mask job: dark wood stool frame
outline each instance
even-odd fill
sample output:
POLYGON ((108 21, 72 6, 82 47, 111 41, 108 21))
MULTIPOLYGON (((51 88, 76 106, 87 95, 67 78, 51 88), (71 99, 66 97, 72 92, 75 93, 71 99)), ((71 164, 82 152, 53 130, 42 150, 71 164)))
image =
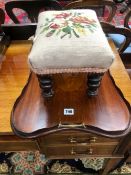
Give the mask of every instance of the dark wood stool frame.
POLYGON ((41 75, 37 75, 39 81, 40 89, 41 87, 42 96, 46 98, 51 97, 52 97, 54 93, 53 90, 53 83, 52 79, 50 75, 43 75, 45 76, 41 75))
MULTIPOLYGON (((105 74, 103 73, 89 73, 87 76, 87 95, 90 96, 96 96, 98 93, 98 88, 99 88, 102 77, 105 74)), ((46 98, 52 97, 54 95, 53 86, 53 80, 51 76, 49 75, 37 75, 39 81, 40 89, 41 87, 42 96, 46 98)))

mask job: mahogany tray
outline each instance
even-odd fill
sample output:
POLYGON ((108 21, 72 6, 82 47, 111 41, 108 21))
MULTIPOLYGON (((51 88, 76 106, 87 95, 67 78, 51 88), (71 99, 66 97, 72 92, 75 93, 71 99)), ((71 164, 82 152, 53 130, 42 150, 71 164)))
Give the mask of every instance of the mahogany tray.
POLYGON ((63 130, 79 130, 87 132, 91 132, 109 137, 115 137, 122 136, 129 132, 130 126, 130 114, 128 106, 121 93, 115 85, 108 71, 103 77, 99 91, 98 95, 94 97, 88 97, 87 93, 86 78, 86 74, 66 74, 68 75, 59 74, 53 75, 54 96, 48 99, 44 99, 42 95, 36 75, 33 73, 31 73, 28 81, 21 94, 16 101, 13 108, 11 115, 11 125, 14 132, 18 135, 22 137, 31 138, 36 137, 63 130))

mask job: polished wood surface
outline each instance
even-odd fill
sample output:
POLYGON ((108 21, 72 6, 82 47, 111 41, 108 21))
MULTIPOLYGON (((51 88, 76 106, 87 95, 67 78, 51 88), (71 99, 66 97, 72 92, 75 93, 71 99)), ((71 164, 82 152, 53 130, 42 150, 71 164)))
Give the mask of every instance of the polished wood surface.
MULTIPOLYGON (((27 137, 32 137, 41 135, 46 133, 47 135, 48 131, 46 130, 52 130, 51 132, 69 128, 74 127, 74 129, 79 129, 87 131, 87 129, 94 130, 96 129, 96 133, 100 129, 107 133, 111 136, 114 130, 117 137, 121 133, 119 132, 127 130, 130 124, 130 104, 127 105, 122 98, 115 87, 111 79, 109 74, 105 75, 102 81, 98 96, 95 98, 91 98, 87 97, 86 92, 86 74, 77 75, 75 74, 71 76, 69 75, 54 75, 54 86, 55 96, 48 100, 42 97, 37 78, 34 74, 32 74, 26 87, 23 91, 20 97, 15 104, 12 114, 12 126, 15 132, 19 135, 27 137), (75 112, 74 116, 70 117, 65 117, 63 113, 64 108, 74 108, 75 112), (93 129, 91 128, 93 125, 93 129)), ((100 130, 99 133, 102 133, 100 130)))
POLYGON ((8 133, 12 134, 12 130, 10 126, 10 116, 13 105, 15 101, 20 94, 23 88, 27 81, 29 75, 29 71, 27 63, 27 55, 31 47, 31 42, 29 41, 18 42, 18 41, 14 42, 12 42, 6 53, 5 58, 5 59, 2 64, 2 66, 0 72, 0 135, 7 133, 8 133))
POLYGON ((67 158, 86 157, 99 157, 114 158, 118 156, 121 157, 123 156, 120 154, 116 154, 114 155, 112 154, 118 144, 120 139, 119 138, 115 139, 105 137, 90 133, 91 132, 76 131, 70 130, 68 131, 62 131, 57 133, 53 133, 45 136, 40 137, 37 139, 39 144, 39 146, 44 153, 50 158, 56 159, 56 157, 59 158, 63 158, 63 157, 67 158))
POLYGON ((35 140, 31 139, 22 139, 14 135, 0 135, 0 150, 1 152, 10 151, 26 151, 37 150, 39 149, 37 144, 35 140))
POLYGON ((110 71, 111 76, 112 76, 114 81, 116 85, 122 93, 124 97, 128 102, 130 106, 131 109, 131 80, 126 70, 124 65, 123 64, 119 55, 113 43, 114 42, 110 42, 110 45, 114 52, 115 56, 115 60, 111 66, 109 71, 110 71))
POLYGON ((17 135, 28 137, 36 137, 40 135, 44 135, 51 132, 60 131, 66 129, 72 129, 77 130, 90 131, 95 132, 101 134, 107 132, 106 134, 112 137, 114 135, 118 136, 123 131, 128 130, 130 123, 130 113, 124 101, 119 94, 112 81, 109 74, 107 72, 102 79, 101 85, 99 89, 98 95, 94 97, 89 97, 87 94, 86 82, 86 78, 87 74, 57 74, 52 76, 53 82, 54 92, 54 96, 47 99, 42 96, 37 77, 34 73, 32 73, 27 84, 22 92, 22 93, 14 105, 11 120, 12 127, 17 135), (74 114, 70 116, 68 115, 64 115, 64 108, 69 108, 74 109, 74 114))
MULTIPOLYGON (((20 94, 28 79, 29 73, 29 71, 27 63, 27 56, 31 47, 31 41, 18 41, 16 42, 12 42, 6 53, 6 58, 2 65, 2 67, 0 71, 0 85, 1 83, 0 90, 0 122, 0 135, 7 134, 13 134, 12 131, 10 124, 10 116, 13 105, 15 101, 20 94)), ((110 69, 110 72, 117 86, 122 91, 123 95, 127 101, 131 104, 131 90, 130 92, 131 86, 131 81, 127 73, 115 48, 114 44, 110 41, 111 46, 113 49, 116 56, 115 60, 113 64, 110 69)))

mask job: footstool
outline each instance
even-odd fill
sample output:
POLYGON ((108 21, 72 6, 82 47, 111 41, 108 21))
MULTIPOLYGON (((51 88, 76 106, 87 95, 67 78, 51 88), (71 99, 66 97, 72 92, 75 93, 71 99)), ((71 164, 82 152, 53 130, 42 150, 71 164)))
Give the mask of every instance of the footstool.
POLYGON ((42 93, 44 97, 51 97, 53 94, 53 88, 51 75, 54 74, 80 73, 87 73, 87 82, 88 86, 87 90, 87 94, 91 96, 97 95, 97 90, 100 85, 100 82, 103 75, 109 68, 113 61, 114 57, 113 53, 110 47, 96 15, 95 11, 91 10, 83 9, 75 10, 53 11, 45 11, 40 13, 38 19, 38 23, 32 48, 28 57, 29 67, 30 65, 31 70, 37 74, 42 93))

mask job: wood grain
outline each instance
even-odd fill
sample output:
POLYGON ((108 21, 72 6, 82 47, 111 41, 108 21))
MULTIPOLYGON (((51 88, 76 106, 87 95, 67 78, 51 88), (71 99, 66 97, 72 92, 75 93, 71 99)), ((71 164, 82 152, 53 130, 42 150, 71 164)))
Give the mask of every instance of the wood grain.
MULTIPOLYGON (((27 56, 31 47, 31 42, 29 41, 18 41, 16 42, 12 42, 6 53, 6 58, 2 65, 2 69, 0 71, 0 135, 12 134, 12 130, 10 124, 10 116, 13 105, 15 101, 20 94, 27 81, 29 75, 29 71, 27 63, 27 56)), ((131 81, 117 52, 113 43, 110 41, 111 46, 113 49, 116 56, 115 60, 113 64, 110 69, 110 72, 116 84, 122 92, 124 96, 128 101, 131 105, 131 81)))
POLYGON ((101 85, 99 89, 98 96, 92 97, 87 96, 86 89, 86 73, 80 74, 60 74, 52 75, 54 96, 49 99, 43 98, 39 85, 37 77, 34 73, 32 73, 27 84, 15 104, 13 108, 11 122, 14 132, 20 136, 27 137, 36 137, 47 134, 51 132, 54 132, 72 128, 75 130, 79 130, 95 132, 107 136, 113 137, 123 136, 124 132, 129 130, 130 126, 130 113, 128 109, 126 104, 119 93, 110 77, 109 73, 107 72, 102 79, 101 85), (66 116, 63 112, 65 108, 74 108, 74 115, 70 116, 66 116))
POLYGON ((97 97, 89 97, 86 92, 86 74, 66 74, 53 75, 54 85, 54 96, 49 99, 43 98, 36 75, 33 72, 30 77, 29 82, 26 87, 23 91, 20 97, 15 104, 13 108, 12 116, 11 121, 12 126, 16 134, 20 136, 31 137, 36 137, 40 135, 63 130, 72 128, 76 130, 90 131, 105 135, 106 136, 108 135, 112 137, 113 135, 118 136, 122 132, 128 129, 130 121, 130 114, 126 105, 113 84, 108 73, 104 75, 99 90, 97 97), (74 108, 74 115, 70 116, 65 116, 63 110, 66 108, 74 108), (61 123, 64 127, 58 127, 61 123), (84 126, 78 127, 83 124, 84 126))
POLYGON ((124 97, 128 102, 131 106, 131 80, 124 66, 118 53, 114 44, 112 44, 114 43, 110 41, 110 44, 113 50, 115 55, 115 59, 113 63, 110 68, 110 73, 112 76, 114 80, 116 85, 120 90, 122 93, 124 97))
POLYGON ((7 135, 1 136, 0 134, 0 150, 1 152, 6 151, 25 151, 38 150, 38 147, 36 141, 32 139, 22 139, 14 135, 7 135))
POLYGON ((29 75, 29 71, 27 63, 27 56, 31 47, 31 42, 29 41, 23 41, 19 42, 17 41, 15 42, 16 41, 12 42, 6 53, 5 57, 6 57, 4 62, 2 63, 2 67, 0 71, 0 135, 12 133, 12 130, 10 126, 10 115, 12 108, 13 105, 16 99, 20 94, 23 88, 27 81, 29 75))

